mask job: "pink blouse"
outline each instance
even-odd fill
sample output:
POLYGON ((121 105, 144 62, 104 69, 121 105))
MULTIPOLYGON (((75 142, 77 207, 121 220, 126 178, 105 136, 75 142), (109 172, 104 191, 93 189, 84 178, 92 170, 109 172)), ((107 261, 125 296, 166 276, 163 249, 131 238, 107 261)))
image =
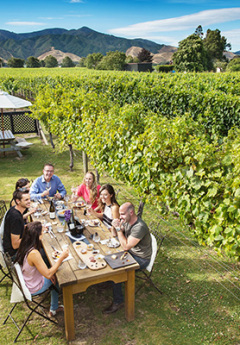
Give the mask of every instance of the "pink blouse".
MULTIPOLYGON (((83 198, 86 202, 89 202, 90 200, 90 193, 85 184, 80 184, 82 185, 78 186, 77 193, 78 196, 83 198)), ((97 195, 95 200, 93 204, 92 203, 92 208, 94 209, 98 207, 99 191, 101 187, 99 184, 97 187, 97 195)))
POLYGON ((31 250, 26 254, 26 255, 23 262, 22 268, 22 272, 25 283, 31 294, 32 294, 40 290, 42 287, 44 283, 44 278, 40 273, 35 266, 30 266, 27 260, 27 257, 31 250))

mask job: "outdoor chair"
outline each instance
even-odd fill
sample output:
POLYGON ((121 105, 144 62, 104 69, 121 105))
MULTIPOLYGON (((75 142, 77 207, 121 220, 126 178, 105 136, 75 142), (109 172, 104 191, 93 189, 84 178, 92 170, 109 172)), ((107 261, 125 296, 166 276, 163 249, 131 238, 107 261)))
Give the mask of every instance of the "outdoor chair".
POLYGON ((0 200, 0 269, 3 275, 3 276, 0 281, 0 283, 7 277, 11 279, 11 276, 7 269, 7 268, 3 255, 3 247, 2 240, 4 228, 4 224, 5 216, 7 212, 7 208, 5 202, 6 201, 0 200))
POLYGON ((140 289, 144 286, 146 282, 149 282, 160 294, 164 294, 162 292, 156 285, 152 280, 151 276, 152 277, 154 265, 157 255, 158 254, 164 240, 165 236, 161 234, 156 230, 158 229, 151 229, 150 227, 150 232, 152 243, 152 252, 151 259, 149 264, 146 268, 145 270, 140 270, 136 272, 136 278, 140 279, 144 281, 144 283, 137 288, 136 294, 138 293, 140 289))
POLYGON ((51 321, 53 323, 57 324, 57 322, 49 317, 47 315, 43 309, 45 309, 43 303, 48 297, 50 293, 52 288, 57 289, 55 286, 52 286, 47 290, 41 294, 36 295, 32 296, 29 290, 26 286, 22 273, 20 265, 17 263, 13 264, 9 255, 4 253, 5 260, 12 277, 13 283, 12 289, 11 298, 10 302, 14 304, 9 313, 7 317, 2 324, 6 324, 7 320, 10 318, 18 329, 18 333, 14 341, 15 343, 28 322, 32 314, 35 313, 47 320, 51 321), (21 327, 19 327, 12 314, 16 307, 20 302, 24 303, 27 307, 29 309, 25 311, 29 313, 26 318, 21 327))

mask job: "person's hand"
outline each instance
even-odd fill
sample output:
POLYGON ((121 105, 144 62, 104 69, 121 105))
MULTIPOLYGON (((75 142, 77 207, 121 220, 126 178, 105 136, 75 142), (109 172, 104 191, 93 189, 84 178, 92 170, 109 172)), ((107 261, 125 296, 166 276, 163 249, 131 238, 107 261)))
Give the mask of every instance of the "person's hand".
POLYGON ((57 192, 54 196, 56 198, 60 200, 61 198, 62 200, 62 195, 61 194, 57 192))
POLYGON ((36 207, 32 207, 29 211, 29 212, 27 213, 32 214, 36 212, 37 212, 38 209, 37 205, 36 207))
POLYGON ((116 229, 120 228, 121 227, 121 223, 120 219, 114 219, 112 222, 112 226, 116 229))
POLYGON ((41 197, 49 196, 49 190, 45 190, 41 195, 41 197))
POLYGON ((63 260, 69 256, 69 250, 67 247, 66 250, 65 248, 60 256, 60 258, 64 259, 63 260))
POLYGON ((54 274, 50 279, 53 284, 56 285, 56 277, 54 274))

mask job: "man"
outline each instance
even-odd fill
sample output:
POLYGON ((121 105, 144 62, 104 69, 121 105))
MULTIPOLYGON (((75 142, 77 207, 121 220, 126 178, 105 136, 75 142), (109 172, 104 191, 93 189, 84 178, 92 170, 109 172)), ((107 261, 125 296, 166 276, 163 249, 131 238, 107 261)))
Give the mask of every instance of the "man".
POLYGON ((30 189, 30 195, 32 200, 39 199, 46 197, 46 196, 55 197, 58 199, 62 199, 66 194, 66 192, 65 188, 60 179, 58 176, 54 175, 54 167, 52 164, 48 163, 44 165, 43 174, 43 175, 37 178, 33 183, 30 189))
MULTIPOLYGON (((129 252, 138 263, 141 269, 145 269, 148 265, 150 261, 152 252, 151 238, 149 230, 145 222, 135 214, 135 210, 133 204, 129 202, 122 204, 119 210, 120 215, 120 219, 114 219, 112 223, 115 230, 115 235, 118 235, 119 242, 124 250, 129 252)), ((113 302, 108 308, 103 311, 104 314, 109 314, 115 312, 123 306, 123 296, 121 287, 121 283, 113 285, 113 302)))
POLYGON ((24 191, 16 190, 13 194, 13 200, 15 201, 16 205, 10 208, 5 217, 4 227, 3 240, 3 246, 4 252, 7 252, 13 259, 19 247, 24 229, 25 222, 24 224, 23 214, 26 209, 30 207, 30 196, 28 191, 24 191))

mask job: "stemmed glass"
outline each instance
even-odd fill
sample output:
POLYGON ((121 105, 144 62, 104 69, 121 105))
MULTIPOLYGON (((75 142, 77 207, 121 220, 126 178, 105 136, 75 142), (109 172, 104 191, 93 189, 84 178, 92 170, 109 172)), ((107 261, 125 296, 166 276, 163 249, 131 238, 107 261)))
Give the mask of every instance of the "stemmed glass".
POLYGON ((99 232, 95 232, 93 236, 93 241, 97 243, 100 242, 100 237, 98 233, 99 232))
POLYGON ((46 190, 49 191, 50 191, 51 187, 51 182, 49 181, 50 182, 46 182, 46 190))
MULTIPOLYGON (((92 208, 92 203, 89 201, 87 201, 86 204, 86 209, 89 210, 90 210, 91 206, 92 208)), ((91 215, 89 214, 91 213, 87 212, 88 215, 91 215)))

